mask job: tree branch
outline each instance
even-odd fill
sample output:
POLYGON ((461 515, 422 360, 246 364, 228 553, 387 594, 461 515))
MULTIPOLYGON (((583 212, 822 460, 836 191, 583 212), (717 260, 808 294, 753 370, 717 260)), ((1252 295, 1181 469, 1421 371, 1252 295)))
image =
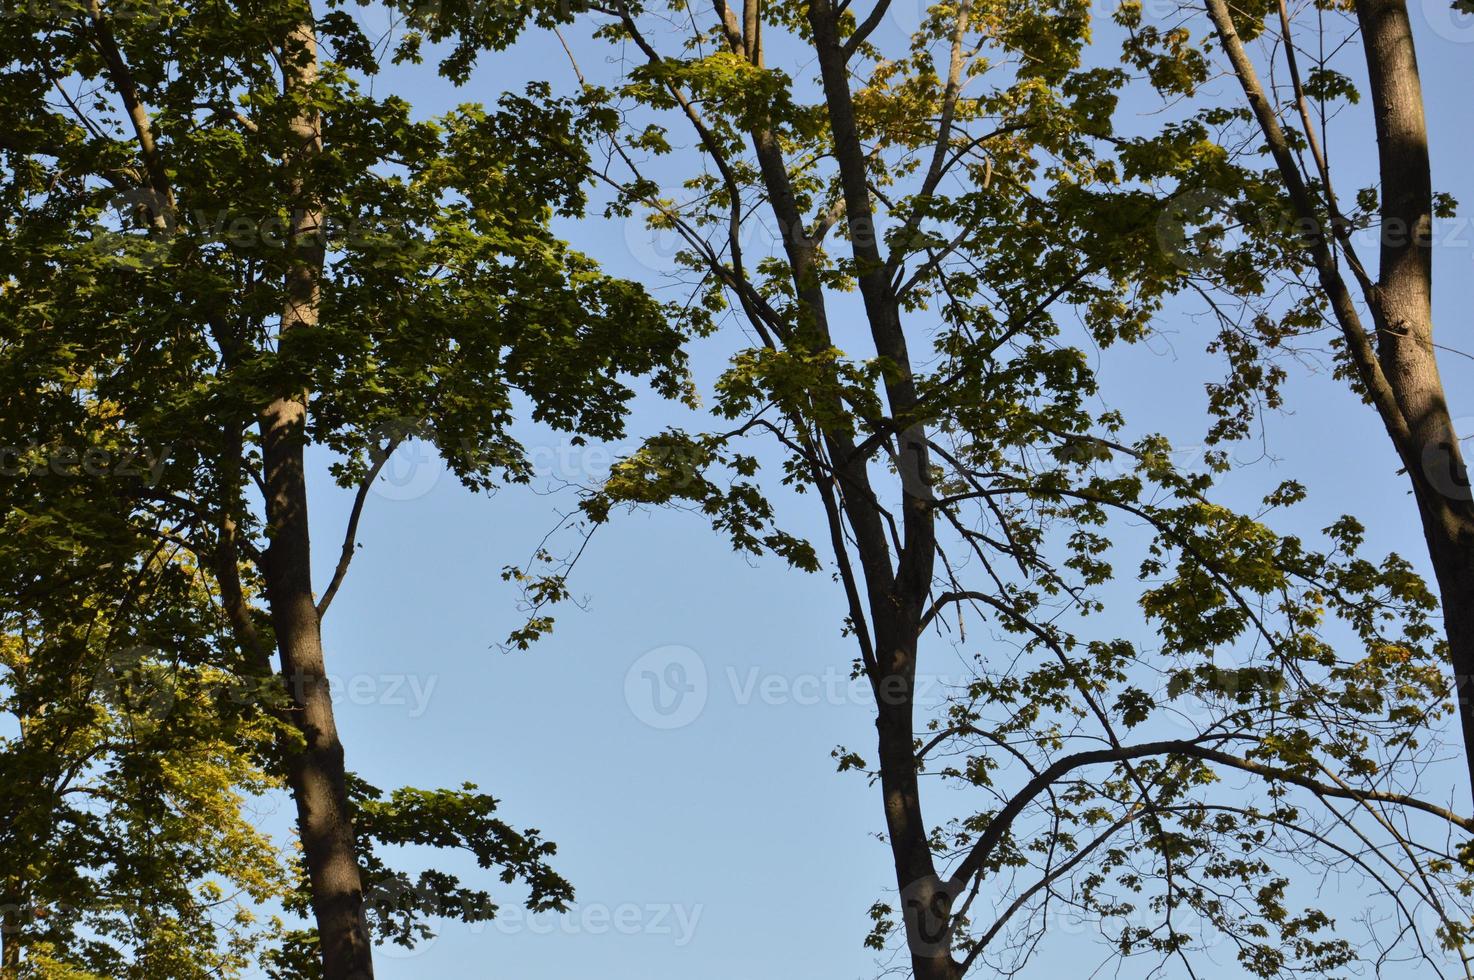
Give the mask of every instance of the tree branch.
POLYGON ((317 605, 317 613, 320 618, 324 615, 345 578, 356 549, 356 534, 368 492, 389 458, 403 441, 403 437, 395 437, 390 440, 358 487, 347 526, 340 556, 332 579, 317 605))

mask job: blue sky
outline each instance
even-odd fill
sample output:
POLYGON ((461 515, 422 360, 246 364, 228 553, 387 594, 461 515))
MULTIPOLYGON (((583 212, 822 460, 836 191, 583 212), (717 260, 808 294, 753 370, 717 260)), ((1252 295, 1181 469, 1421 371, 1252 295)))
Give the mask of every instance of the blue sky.
MULTIPOLYGON (((481 927, 447 924, 439 938, 413 954, 384 949, 377 969, 382 978, 452 977, 754 980, 773 977, 837 980, 875 976, 887 965, 861 946, 870 904, 893 889, 877 794, 854 774, 837 775, 829 752, 838 743, 868 749, 873 731, 864 695, 845 681, 854 648, 840 633, 841 597, 827 574, 807 575, 738 556, 696 516, 662 510, 622 516, 597 533, 572 583, 586 607, 560 609, 556 631, 528 652, 504 654, 496 645, 519 621, 516 591, 499 577, 503 565, 523 563, 575 499, 550 484, 595 480, 618 447, 571 447, 565 438, 528 426, 523 437, 548 481, 477 497, 462 489, 423 446, 402 449, 364 515, 359 556, 325 623, 330 670, 338 679, 339 719, 351 766, 376 785, 452 786, 468 780, 503 800, 502 816, 559 842, 557 866, 576 886, 579 906, 569 917, 527 919, 508 889, 504 920, 481 927), (650 673, 691 690, 672 715, 651 701, 650 673)), ((1377 420, 1324 371, 1293 371, 1288 412, 1269 417, 1263 447, 1243 447, 1244 467, 1229 484, 1247 502, 1290 475, 1311 487, 1301 529, 1319 528, 1344 511, 1363 517, 1373 550, 1397 550, 1424 565, 1411 503, 1377 420)), ((1163 317, 1157 339, 1100 358, 1108 398, 1130 417, 1191 447, 1202 438, 1205 383, 1219 368, 1202 350, 1208 326, 1180 308, 1163 317)), ((1414 2, 1439 185, 1474 207, 1468 86, 1474 24, 1454 20, 1441 0, 1414 2)), ((542 77, 567 91, 572 76, 556 38, 536 35, 485 61, 467 91, 452 92, 427 69, 395 72, 382 79, 428 114, 542 77)), ((1474 238, 1468 205, 1437 249, 1440 342, 1471 350, 1469 310, 1474 307, 1474 238)), ((595 216, 565 229, 576 246, 600 258, 610 270, 658 285, 662 252, 641 226, 595 216)), ((349 496, 333 488, 319 457, 314 520, 320 583, 331 574, 349 496)), ((1366 173, 1374 151, 1370 128, 1351 118, 1332 129, 1331 153, 1344 173, 1366 173)), ((1444 376, 1465 434, 1474 433, 1473 361, 1448 354, 1444 376)), ((1028 976, 1054 976, 1062 966, 1084 975, 1102 954, 1078 938, 1063 937, 1028 976)), ((631 421, 631 440, 690 416, 644 398, 631 421)), ((780 498, 787 527, 824 541, 815 501, 780 498)), ((695 349, 697 377, 709 382, 738 341, 720 334, 695 349)), ((606 49, 568 32, 586 71, 597 75, 606 49)), ((919 9, 912 0, 885 27, 894 43, 919 9)), ((1158 105, 1127 100, 1122 111, 1150 127, 1158 105)), ((955 661, 939 650, 922 672, 946 676, 955 661)), ((940 814, 954 790, 932 788, 927 801, 940 814)))

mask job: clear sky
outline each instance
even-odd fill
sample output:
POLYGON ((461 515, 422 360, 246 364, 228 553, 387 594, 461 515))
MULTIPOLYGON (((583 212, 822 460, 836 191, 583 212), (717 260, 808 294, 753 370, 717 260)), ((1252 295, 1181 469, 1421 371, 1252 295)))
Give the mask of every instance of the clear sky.
MULTIPOLYGON (((537 826, 560 846, 556 866, 577 888, 578 907, 566 917, 527 917, 508 888, 502 922, 477 927, 446 923, 439 938, 413 954, 381 950, 379 977, 649 980, 843 980, 876 976, 885 966, 862 946, 870 904, 894 891, 877 793, 853 774, 837 775, 829 752, 839 742, 868 750, 874 733, 864 693, 845 680, 854 649, 840 634, 841 596, 827 574, 807 575, 738 556, 696 516, 659 510, 620 517, 597 533, 572 582, 587 607, 560 609, 556 631, 528 652, 505 654, 496 645, 519 621, 516 591, 499 578, 503 565, 523 562, 574 501, 570 494, 511 487, 488 497, 465 492, 422 445, 401 450, 364 516, 361 552, 325 623, 330 672, 338 677, 339 717, 350 766, 379 787, 476 784, 503 800, 502 815, 516 826, 537 826)), ((1301 479, 1313 492, 1302 530, 1322 527, 1342 511, 1362 516, 1374 550, 1395 549, 1425 565, 1411 503, 1378 420, 1323 371, 1294 371, 1287 413, 1268 418, 1265 445, 1244 447, 1245 469, 1232 482, 1248 502, 1285 477, 1301 479)), ((1474 303, 1469 63, 1474 51, 1474 21, 1455 21, 1443 0, 1414 1, 1439 185, 1465 201, 1459 220, 1445 224, 1437 254, 1441 343, 1472 351, 1469 312, 1474 303)), ((1191 447, 1204 431, 1204 384, 1220 371, 1202 352, 1208 326, 1178 309, 1162 319, 1159 337, 1133 351, 1112 351, 1100 361, 1109 398, 1143 431, 1156 429, 1191 447)), ((557 39, 540 34, 485 60, 467 91, 451 92, 426 67, 382 78, 428 114, 543 77, 565 92, 573 79, 557 39)), ((595 217, 565 229, 572 241, 616 271, 659 286, 664 250, 640 225, 595 217)), ((528 427, 523 434, 548 482, 595 480, 611 458, 609 447, 571 448, 563 438, 528 427)), ((314 525, 321 583, 335 560, 348 497, 332 489, 320 457, 314 525)), ((1029 976, 1087 975, 1104 952, 1062 935, 1029 976)), ((1350 117, 1331 131, 1330 148, 1342 169, 1364 169, 1374 151, 1370 128, 1350 117)), ((1445 378, 1465 435, 1474 434, 1473 361, 1446 354, 1445 378)), ((631 440, 688 417, 646 398, 631 421, 631 440)), ((786 526, 825 541, 815 501, 783 499, 786 526)), ((708 383, 738 340, 721 334, 696 349, 697 376, 708 383)), ((597 76, 607 49, 568 32, 586 71, 597 76)), ((918 15, 917 0, 905 0, 885 27, 892 42, 918 15)), ((1122 125, 1152 125, 1156 102, 1126 102, 1122 125)), ((957 676, 956 659, 938 650, 922 673, 957 676)), ((933 786, 927 799, 938 814, 952 790, 933 786)))

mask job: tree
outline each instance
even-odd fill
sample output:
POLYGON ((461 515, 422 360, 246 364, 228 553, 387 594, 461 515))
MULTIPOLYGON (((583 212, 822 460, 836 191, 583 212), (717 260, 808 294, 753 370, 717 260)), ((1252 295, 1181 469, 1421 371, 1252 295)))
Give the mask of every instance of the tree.
POLYGON ((1167 294, 1186 287, 1156 233, 1173 209, 1132 177, 1163 142, 1116 137, 1111 120, 1125 72, 1082 63, 1091 20, 1083 2, 934 4, 910 41, 890 51, 876 41, 889 4, 747 2, 739 10, 717 0, 709 8, 606 3, 600 32, 633 53, 634 64, 608 85, 584 78, 584 97, 608 99, 604 162, 593 171, 615 186, 614 213, 640 212, 679 239, 696 301, 727 318, 741 339, 715 389, 715 411, 734 425, 718 433, 664 432, 622 463, 583 506, 595 524, 623 503, 694 505, 739 549, 819 568, 813 548, 782 529, 753 437, 781 453, 781 484, 818 499, 856 653, 854 672, 871 682, 878 730, 873 754, 836 749, 839 768, 865 770, 878 785, 900 901, 875 903, 871 944, 884 947, 900 916, 906 965, 918 980, 948 980, 985 967, 1012 976, 1037 946, 1053 907, 1098 925, 1115 955, 1147 954, 1192 967, 1199 952, 1185 918, 1229 939, 1241 966, 1257 976, 1324 975, 1362 959, 1366 947, 1299 890, 1296 868, 1361 877, 1391 915, 1386 959, 1400 953, 1465 963, 1465 884, 1445 839, 1474 823, 1418 792, 1449 697, 1428 619, 1434 599, 1403 559, 1360 557, 1361 527, 1349 516, 1327 528, 1323 550, 1271 530, 1273 514, 1305 496, 1293 481, 1266 495, 1262 513, 1238 514, 1211 499, 1221 452, 1184 471, 1164 438, 1130 431, 1118 413, 1093 407, 1100 392, 1085 349, 1142 337, 1167 294), (940 706, 918 698, 922 659, 950 641, 975 674, 940 706), (922 805, 927 772, 968 785, 984 800, 947 822, 929 823, 922 805), (1410 927, 1415 906, 1437 915, 1439 945, 1410 927), (1125 636, 1100 623, 1107 606, 1141 625, 1125 636), (681 156, 667 123, 689 133, 695 157, 681 156), (654 175, 675 170, 681 187, 664 193, 654 175), (1116 567, 1137 560, 1136 587, 1116 567))
MULTIPOLYGON (((630 390, 621 378, 645 374, 667 396, 683 390, 682 319, 632 284, 609 277, 550 233, 549 220, 581 211, 582 110, 537 88, 434 120, 419 120, 401 97, 369 95, 358 81, 377 72, 380 53, 340 2, 316 12, 307 2, 111 4, 14 5, 3 45, 3 96, 13 121, 0 141, 8 216, 0 257, 7 434, 42 460, 35 491, 49 507, 78 490, 52 470, 59 453, 95 446, 159 461, 156 470, 119 480, 84 479, 84 504, 53 513, 65 534, 88 537, 103 523, 182 542, 208 576, 238 653, 228 668, 255 678, 278 677, 297 740, 285 754, 325 976, 332 980, 373 976, 363 858, 356 845, 350 779, 332 714, 320 626, 355 553, 358 518, 385 457, 409 435, 431 437, 458 476, 472 488, 527 477, 528 466, 510 431, 517 396, 528 400, 533 418, 589 438, 618 436, 630 390), (319 597, 314 590, 305 453, 313 444, 337 455, 333 475, 358 491, 336 570, 319 597)), ((442 71, 463 82, 478 52, 507 45, 529 21, 551 22, 555 8, 446 9, 403 33, 387 57, 413 63, 423 39, 456 38, 442 71)), ((484 815, 485 802, 466 797, 465 812, 484 815)), ((543 895, 557 906, 567 886, 543 895)))
MULTIPOLYGON (((264 835, 253 821, 281 787, 280 755, 296 738, 279 685, 242 665, 209 583, 178 540, 161 528, 135 526, 97 509, 87 493, 58 493, 53 474, 12 484, 0 555, 7 573, 0 702, 18 734, 0 741, 0 867, 5 867, 0 977, 182 979, 238 975, 265 962, 272 975, 299 979, 321 975, 315 933, 286 930, 275 914, 263 920, 263 907, 282 902, 293 913, 310 914, 310 890, 298 854, 264 835), (84 507, 66 520, 69 502, 84 507)), ((496 817, 497 801, 468 784, 456 791, 395 790, 386 800, 380 791, 350 777, 350 806, 364 871, 368 923, 377 939, 411 947, 431 934, 430 917, 484 922, 499 911, 491 895, 433 867, 413 878, 375 853, 382 847, 411 844, 466 849, 484 867, 529 885, 526 907, 538 911, 564 908, 573 890, 547 863, 556 850, 535 831, 518 831, 496 817)))
MULTIPOLYGON (((1441 599, 1447 655, 1452 665, 1471 787, 1474 792, 1474 701, 1468 690, 1474 671, 1474 498, 1439 370, 1432 309, 1434 220, 1453 217, 1453 201, 1434 192, 1416 46, 1406 5, 1400 0, 1362 0, 1346 6, 1318 4, 1292 8, 1286 1, 1235 10, 1218 0, 1205 0, 1207 53, 1221 51, 1245 98, 1235 111, 1213 106, 1197 118, 1211 125, 1245 124, 1256 137, 1253 152, 1198 173, 1188 190, 1202 194, 1186 221, 1207 223, 1198 245, 1223 251, 1222 259, 1191 270, 1202 285, 1220 292, 1225 334, 1236 338, 1233 376, 1223 389, 1242 393, 1263 392, 1276 404, 1283 368, 1271 367, 1279 350, 1329 325, 1338 371, 1380 417, 1410 484, 1441 599), (1377 185, 1360 190, 1349 201, 1338 196, 1327 152, 1328 122, 1360 99, 1357 76, 1364 78, 1378 151, 1377 185), (1246 44, 1262 38, 1272 45, 1265 63, 1284 66, 1285 82, 1266 88, 1246 44), (1241 220, 1257 211, 1258 219, 1242 222, 1247 241, 1232 247, 1219 242, 1227 213, 1241 220), (1376 266, 1362 260, 1355 240, 1366 228, 1378 231, 1376 266), (1283 281, 1299 291, 1304 301, 1287 314, 1270 284, 1283 281), (1364 74, 1344 62, 1359 48, 1365 57, 1364 74), (1238 260, 1251 256, 1254 270, 1247 275, 1238 260), (1267 171, 1257 166, 1260 151, 1271 157, 1267 171)), ((1174 96, 1192 92, 1207 77, 1208 61, 1194 44, 1163 51, 1154 33, 1137 35, 1132 48, 1139 62, 1176 63, 1177 71, 1160 71, 1164 91, 1174 96)), ((1219 407, 1238 413, 1249 404, 1244 397, 1233 397, 1219 407)))
MULTIPOLYGON (((209 649, 220 629, 204 599, 200 573, 174 549, 144 556, 111 581, 125 592, 107 590, 103 576, 92 575, 85 598, 65 589, 31 590, 26 612, 6 608, 0 644, 0 705, 17 734, 0 739, 0 867, 4 867, 0 976, 54 978, 238 978, 275 939, 282 924, 259 916, 260 907, 289 895, 292 876, 287 856, 252 823, 256 808, 281 782, 269 769, 282 726, 209 649), (149 612, 128 617, 127 608, 142 604, 149 612)), ((29 564, 12 542, 37 543, 21 519, 7 521, 7 557, 29 564)))

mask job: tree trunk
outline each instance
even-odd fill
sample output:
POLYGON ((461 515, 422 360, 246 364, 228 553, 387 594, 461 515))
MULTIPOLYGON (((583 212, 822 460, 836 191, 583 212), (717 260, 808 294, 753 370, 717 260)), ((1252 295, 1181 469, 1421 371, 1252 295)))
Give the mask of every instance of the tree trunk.
MULTIPOLYGON (((919 796, 915 740, 914 706, 917 647, 922 613, 930 590, 936 554, 926 432, 914 422, 898 431, 895 465, 901 481, 902 535, 894 566, 872 494, 845 491, 844 500, 864 576, 875 644, 875 663, 868 665, 877 702, 877 744, 885 818, 915 980, 957 980, 961 971, 952 954, 952 896, 938 876, 919 796)), ((856 119, 838 10, 830 0, 814 0, 807 8, 831 127, 854 259, 867 322, 876 352, 890 362, 884 386, 891 417, 905 420, 918 402, 900 309, 880 247, 867 180, 867 162, 856 119)), ((852 488, 869 488, 864 472, 853 473, 852 488)), ((857 460, 853 469, 863 471, 865 463, 857 460)))
POLYGON ((0 980, 16 980, 19 976, 21 947, 20 942, 24 909, 22 899, 17 891, 7 890, 6 894, 0 895, 0 980))
MULTIPOLYGON (((901 911, 915 980, 957 980, 962 974, 952 954, 951 913, 954 898, 937 875, 920 803, 914 735, 914 683, 915 641, 900 646, 891 657, 881 656, 882 666, 888 661, 902 670, 885 672, 876 684, 878 753, 886 824, 900 896, 901 911)), ((878 650, 887 651, 886 640, 896 636, 895 625, 876 622, 878 650)))
POLYGON ((1455 675, 1461 726, 1465 743, 1470 783, 1474 788, 1474 549, 1469 542, 1474 533, 1467 525, 1460 535, 1444 535, 1441 528, 1430 529, 1425 516, 1425 529, 1439 585, 1447 640, 1455 675))
MULTIPOLYGON (((913 974, 916 980, 958 980, 962 971, 950 952, 952 897, 937 875, 920 803, 914 740, 914 686, 920 618, 931 583, 935 546, 931 515, 926 435, 920 425, 909 425, 899 435, 905 533, 898 567, 893 567, 886 530, 867 469, 871 452, 858 451, 851 434, 815 427, 815 438, 835 467, 831 474, 814 465, 811 477, 824 505, 862 656, 877 702, 877 741, 883 804, 913 974), (846 554, 846 537, 853 539, 863 581, 865 601, 846 554), (865 628, 867 608, 874 633, 865 628)), ((870 331, 878 352, 897 368, 885 383, 892 416, 902 417, 915 407, 917 397, 899 309, 876 239, 865 175, 865 156, 858 134, 836 9, 825 1, 808 5, 844 189, 845 209, 870 331)), ((799 350, 832 347, 823 285, 815 274, 816 242, 809 237, 779 144, 764 118, 749 131, 771 208, 779 226, 801 312, 786 344, 799 350)), ((719 8, 731 52, 761 68, 763 60, 756 3, 747 3, 740 21, 731 11, 719 8)), ((836 396, 826 407, 837 416, 846 412, 836 396)), ((795 430, 808 431, 808 423, 795 417, 795 430)))
POLYGON ((336 728, 310 576, 310 546, 303 467, 302 428, 306 408, 300 400, 284 399, 274 402, 263 415, 261 428, 268 495, 268 517, 274 534, 266 558, 266 589, 284 677, 292 703, 292 716, 305 744, 288 761, 288 777, 298 810, 298 825, 320 941, 325 980, 370 980, 373 975, 371 951, 347 793, 344 753, 336 728))
POLYGON ((1414 45, 1405 0, 1358 0, 1356 7, 1367 63, 1379 152, 1382 236, 1378 281, 1372 284, 1352 262, 1375 330, 1369 338, 1333 250, 1336 239, 1302 178, 1284 130, 1233 25, 1226 0, 1204 1, 1276 162, 1298 217, 1317 229, 1306 244, 1364 390, 1378 412, 1410 479, 1441 598, 1447 645, 1453 672, 1471 796, 1474 792, 1474 500, 1436 362, 1432 313, 1432 186, 1425 114, 1414 45))
MULTIPOLYGON (((294 720, 305 744, 288 762, 288 777, 298 810, 298 824, 319 937, 325 980, 372 980, 372 953, 348 800, 343 748, 337 732, 325 668, 319 617, 312 588, 310 532, 304 462, 307 392, 279 396, 266 407, 259 420, 270 543, 264 562, 266 593, 294 720)), ((305 193, 305 172, 322 150, 321 118, 313 109, 292 120, 293 134, 300 140, 287 161, 293 210, 290 233, 291 263, 287 275, 277 357, 289 358, 293 332, 315 327, 319 316, 320 284, 325 254, 322 208, 305 193)), ((307 91, 317 79, 317 46, 312 22, 303 22, 291 35, 283 62, 284 87, 289 96, 307 91)))
POLYGON ((1448 407, 1433 344, 1432 285, 1432 186, 1426 118, 1414 42, 1405 0, 1358 0, 1356 10, 1363 38, 1379 152, 1382 233, 1379 280, 1372 302, 1379 307, 1377 349, 1379 364, 1406 423, 1410 444, 1405 452, 1431 560, 1440 589, 1471 787, 1474 791, 1474 515, 1467 472, 1448 407))

